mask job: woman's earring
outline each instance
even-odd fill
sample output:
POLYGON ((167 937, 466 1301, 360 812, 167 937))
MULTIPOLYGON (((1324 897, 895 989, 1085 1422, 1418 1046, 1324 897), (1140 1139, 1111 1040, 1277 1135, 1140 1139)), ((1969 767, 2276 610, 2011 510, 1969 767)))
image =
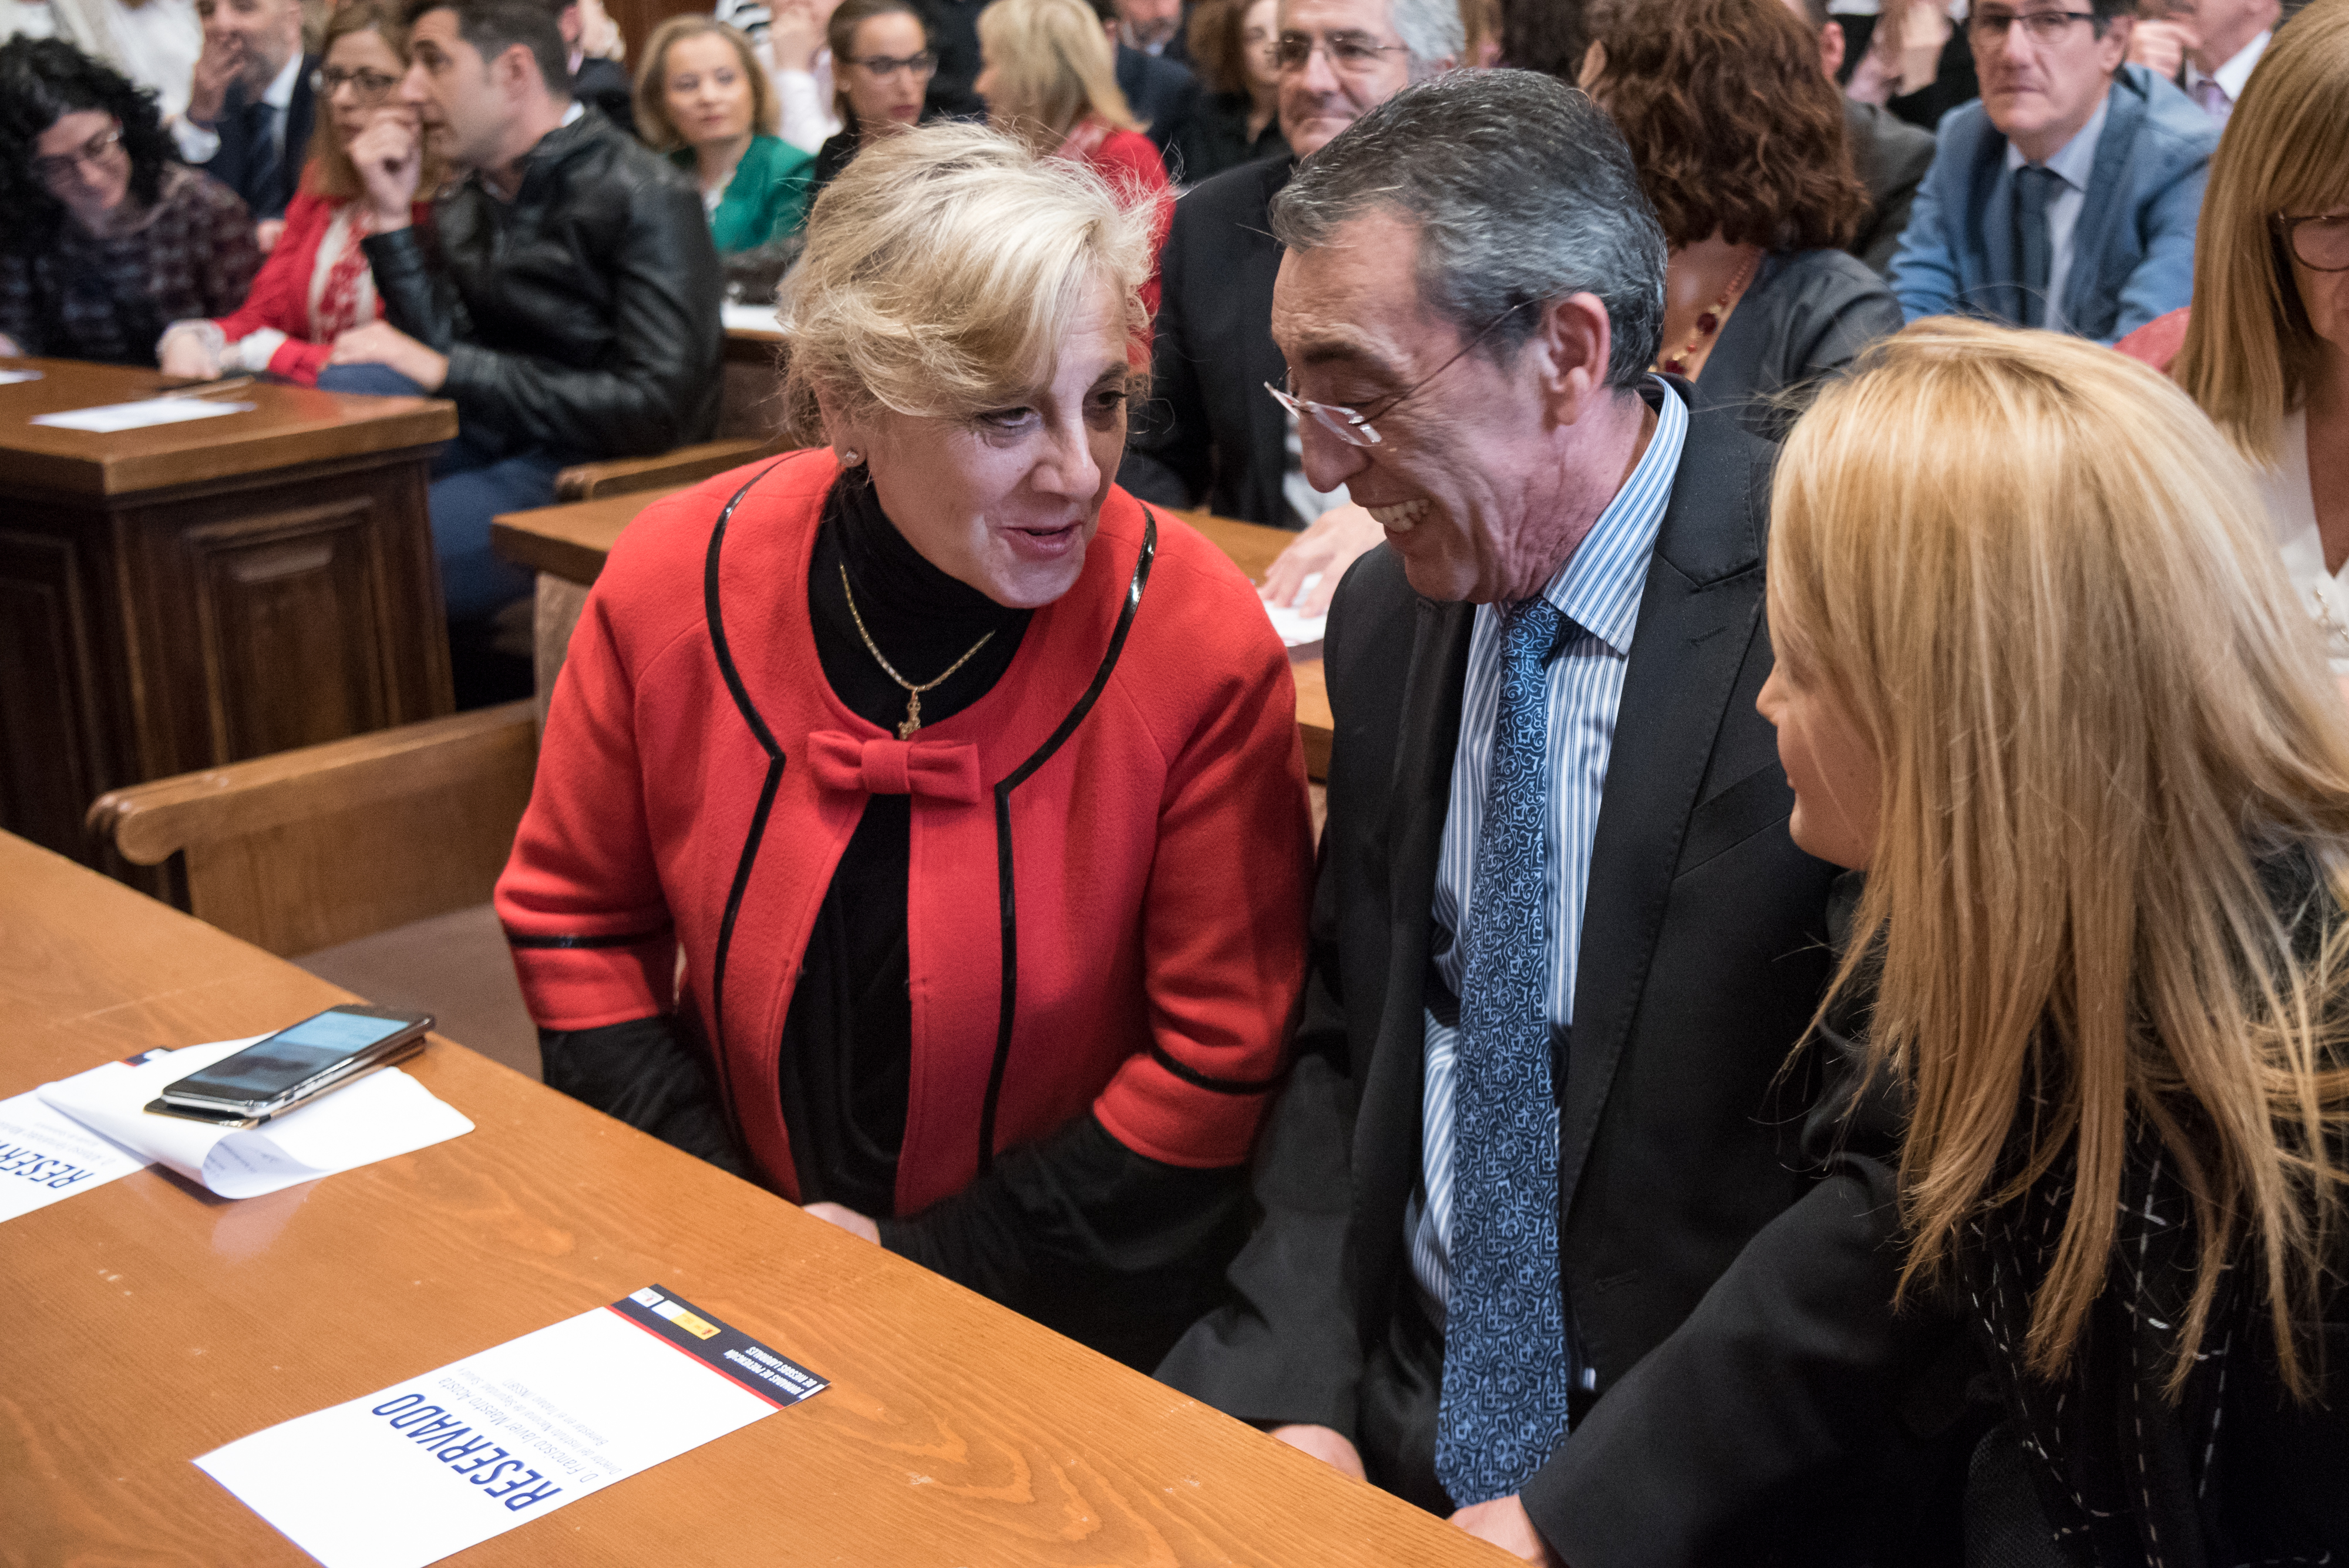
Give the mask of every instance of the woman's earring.
POLYGON ((840 455, 840 461, 843 468, 853 468, 860 465, 863 461, 862 454, 854 449, 843 449, 840 455))

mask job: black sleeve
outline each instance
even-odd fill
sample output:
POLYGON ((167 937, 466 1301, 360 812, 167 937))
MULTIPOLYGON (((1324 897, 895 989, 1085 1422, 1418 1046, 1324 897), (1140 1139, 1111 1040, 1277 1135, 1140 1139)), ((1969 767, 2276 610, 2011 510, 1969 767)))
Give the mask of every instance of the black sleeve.
POLYGON ((588 1030, 539 1032, 544 1084, 739 1177, 751 1176, 704 1058, 680 1037, 670 1016, 657 1015, 588 1030))
POLYGON ((884 1246, 948 1278, 1113 1355, 1159 1324, 1158 1351, 1187 1320, 1229 1249, 1216 1244, 1235 1235, 1245 1191, 1244 1168, 1196 1169, 1164 1164, 1126 1148, 1089 1112, 1041 1142, 1006 1151, 970 1187, 909 1219, 877 1220, 884 1246))
POLYGON ((445 356, 458 340, 471 335, 470 317, 450 280, 436 267, 418 224, 385 234, 366 235, 361 242, 388 325, 445 356))
MULTIPOLYGON (((1920 1298, 1897 1314, 1893 1303, 1900 1261, 1896 1168, 1905 1106, 1894 1084, 1865 1080, 1865 1010, 1842 1010, 1813 1036, 1823 1081, 1805 1126, 1804 1150, 1817 1184, 1751 1241, 1684 1324, 1607 1393, 1519 1495, 1531 1519, 1561 1558, 1579 1568, 1757 1561, 1817 1526, 1822 1499, 1868 1495, 1858 1478, 1875 1464, 1889 1469, 1913 1449, 1899 1413, 1959 1337, 1957 1322, 1940 1304, 1920 1298)), ((1839 885, 1837 900, 1847 914, 1857 889, 1839 885)))
POLYGON ((1178 200, 1167 242, 1161 251, 1160 306, 1154 326, 1152 384, 1134 411, 1126 453, 1118 474, 1118 483, 1138 498, 1171 509, 1187 509, 1205 503, 1210 483, 1211 459, 1208 417, 1185 327, 1185 209, 1178 200))

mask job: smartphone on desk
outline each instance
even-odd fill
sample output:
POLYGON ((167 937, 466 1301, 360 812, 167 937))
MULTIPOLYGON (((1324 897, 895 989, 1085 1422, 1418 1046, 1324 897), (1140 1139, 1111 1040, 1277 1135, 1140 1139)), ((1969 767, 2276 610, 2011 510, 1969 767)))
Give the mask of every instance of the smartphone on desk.
POLYGON ((150 1111, 245 1127, 264 1122, 367 1074, 408 1058, 420 1050, 434 1020, 429 1015, 347 1004, 318 1013, 168 1085, 145 1107, 150 1111))

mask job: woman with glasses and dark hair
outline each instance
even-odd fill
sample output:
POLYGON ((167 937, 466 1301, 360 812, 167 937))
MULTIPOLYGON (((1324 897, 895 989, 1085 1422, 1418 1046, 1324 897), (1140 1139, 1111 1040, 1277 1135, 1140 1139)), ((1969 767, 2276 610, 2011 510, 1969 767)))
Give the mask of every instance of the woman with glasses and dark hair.
MULTIPOLYGON (((2319 0, 2275 35, 2226 124, 2202 206, 2195 258, 2193 301, 2172 374, 2261 472, 2263 493, 2290 576, 2320 628, 2335 673, 2349 678, 2349 0, 2319 0)), ((2170 321, 2161 317, 2131 337, 2149 337, 2170 321)))
POLYGON ((1583 70, 1583 85, 1622 130, 1669 244, 1663 351, 1657 368, 1696 382, 1696 407, 1733 407, 1754 433, 1775 438, 1821 379, 1847 367, 1867 345, 1900 328, 1901 310, 1881 278, 1845 251, 1868 209, 1868 195, 1854 169, 1840 99, 1820 67, 1817 40, 1780 0, 1632 0, 1604 20, 1583 70))
MULTIPOLYGON (((299 189, 286 209, 285 228, 238 309, 225 315, 173 321, 158 345, 161 367, 171 374, 207 379, 231 373, 270 372, 300 384, 353 392, 410 393, 414 386, 379 366, 327 366, 336 335, 383 315, 361 243, 371 230, 369 208, 347 150, 352 139, 380 116, 413 116, 395 97, 404 65, 405 30, 388 0, 349 0, 328 21, 314 86, 319 114, 299 189)), ((419 189, 429 191, 440 183, 437 163, 427 170, 419 189)), ((417 203, 418 222, 429 203, 417 203)))
POLYGON ((153 366, 164 325, 176 318, 225 313, 243 300, 260 261, 250 213, 233 191, 178 163, 151 95, 63 41, 18 37, 0 47, 0 352, 153 366))
POLYGON ((1187 187, 1240 164, 1290 153, 1277 113, 1279 81, 1278 0, 1210 0, 1192 14, 1188 35, 1192 61, 1206 91, 1174 136, 1172 151, 1174 175, 1187 187))
POLYGON ((927 114, 927 90, 939 65, 924 18, 911 0, 843 0, 827 23, 827 38, 833 59, 835 107, 843 128, 822 144, 812 173, 811 201, 866 146, 919 123, 927 114))

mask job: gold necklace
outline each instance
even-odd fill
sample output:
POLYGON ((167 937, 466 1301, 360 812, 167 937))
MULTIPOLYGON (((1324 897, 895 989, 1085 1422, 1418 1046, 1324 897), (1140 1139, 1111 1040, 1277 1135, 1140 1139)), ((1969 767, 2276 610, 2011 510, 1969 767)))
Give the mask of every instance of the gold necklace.
POLYGON ((840 567, 843 591, 854 624, 864 644, 884 671, 909 694, 906 718, 895 727, 898 740, 906 741, 922 727, 919 698, 922 693, 935 689, 955 674, 990 640, 995 632, 991 629, 936 679, 918 686, 905 680, 883 655, 867 630, 855 606, 844 563, 840 567))

